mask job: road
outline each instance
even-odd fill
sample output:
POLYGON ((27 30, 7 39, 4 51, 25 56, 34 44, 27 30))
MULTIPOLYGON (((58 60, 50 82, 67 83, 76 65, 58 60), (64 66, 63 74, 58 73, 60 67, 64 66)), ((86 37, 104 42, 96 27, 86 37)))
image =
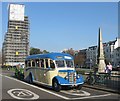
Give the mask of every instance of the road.
POLYGON ((111 93, 109 92, 107 92, 99 90, 92 89, 83 87, 80 91, 74 90, 67 90, 63 89, 59 92, 56 92, 51 89, 47 88, 34 84, 29 84, 23 81, 21 81, 15 78, 7 76, 3 74, 0 74, 0 77, 2 77, 2 97, 3 101, 6 100, 13 99, 11 100, 15 99, 15 100, 16 101, 16 99, 22 100, 32 100, 36 101, 34 100, 45 99, 63 99, 70 100, 87 99, 112 99, 118 101, 118 100, 120 97, 120 95, 111 93))

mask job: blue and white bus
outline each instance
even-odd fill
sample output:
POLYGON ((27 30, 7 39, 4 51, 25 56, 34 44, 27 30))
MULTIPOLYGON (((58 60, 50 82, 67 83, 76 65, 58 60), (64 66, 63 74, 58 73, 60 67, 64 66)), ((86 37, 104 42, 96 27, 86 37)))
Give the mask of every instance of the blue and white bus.
POLYGON ((51 87, 56 91, 60 91, 62 86, 76 87, 77 89, 81 89, 82 86, 84 82, 82 75, 77 75, 75 69, 74 65, 74 61, 73 57, 69 54, 63 53, 46 53, 48 54, 43 54, 31 55, 27 57, 26 58, 25 62, 24 75, 24 79, 30 83, 36 83, 41 84, 46 86, 51 87))

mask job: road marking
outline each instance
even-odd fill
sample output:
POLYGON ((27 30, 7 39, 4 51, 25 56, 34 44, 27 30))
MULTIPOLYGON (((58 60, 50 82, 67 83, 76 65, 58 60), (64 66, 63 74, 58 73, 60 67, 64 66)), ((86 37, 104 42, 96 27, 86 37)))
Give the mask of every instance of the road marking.
POLYGON ((39 98, 40 97, 36 94, 28 90, 24 89, 10 89, 10 90, 6 92, 12 97, 16 99, 27 100, 35 100, 39 98))
POLYGON ((80 96, 90 96, 90 93, 87 92, 83 90, 71 90, 69 91, 60 91, 63 93, 71 95, 80 96))
POLYGON ((35 88, 48 93, 56 96, 64 99, 69 99, 69 98, 58 94, 44 89, 30 84, 24 82, 16 79, 14 78, 13 78, 3 75, 0 74, 0 75, 5 77, 16 81, 24 84, 35 88))
POLYGON ((98 95, 92 96, 80 97, 74 98, 70 98, 60 95, 56 93, 51 92, 42 88, 32 85, 29 84, 22 81, 20 81, 16 79, 6 76, 0 74, 0 75, 5 77, 16 81, 22 83, 26 85, 28 85, 35 88, 48 93, 56 96, 67 100, 71 100, 82 99, 95 98, 99 97, 110 96, 112 94, 108 94, 98 95))
POLYGON ((71 98, 71 100, 84 99, 92 98, 96 98, 101 97, 110 96, 112 94, 102 94, 104 95, 99 95, 91 96, 83 97, 75 98, 71 98))

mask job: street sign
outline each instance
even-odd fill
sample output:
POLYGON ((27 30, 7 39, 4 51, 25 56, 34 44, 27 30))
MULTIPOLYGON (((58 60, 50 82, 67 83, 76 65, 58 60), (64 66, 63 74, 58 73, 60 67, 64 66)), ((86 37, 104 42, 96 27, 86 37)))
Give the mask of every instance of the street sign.
POLYGON ((7 92, 11 97, 12 97, 16 99, 25 100, 34 100, 39 98, 40 97, 36 94, 28 90, 24 89, 12 89, 7 92))

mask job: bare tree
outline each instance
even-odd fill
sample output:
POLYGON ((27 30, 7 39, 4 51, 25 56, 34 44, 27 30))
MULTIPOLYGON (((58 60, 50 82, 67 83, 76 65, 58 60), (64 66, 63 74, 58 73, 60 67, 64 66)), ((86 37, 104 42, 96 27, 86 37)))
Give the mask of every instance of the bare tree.
POLYGON ((75 54, 75 50, 74 52, 73 48, 71 48, 62 52, 64 53, 68 53, 72 55, 73 57, 75 54))

